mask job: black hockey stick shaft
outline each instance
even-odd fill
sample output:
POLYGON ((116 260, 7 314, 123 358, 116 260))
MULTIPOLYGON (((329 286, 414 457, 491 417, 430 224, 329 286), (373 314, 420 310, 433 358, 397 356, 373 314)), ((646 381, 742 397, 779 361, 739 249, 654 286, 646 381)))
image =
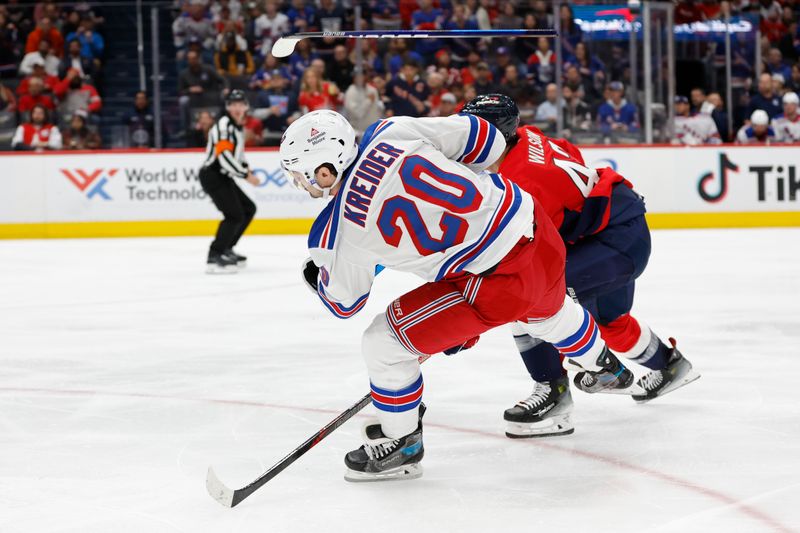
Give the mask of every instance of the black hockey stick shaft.
MULTIPOLYGON (((371 401, 371 391, 335 418, 251 483, 242 488, 231 491, 218 480, 212 469, 208 469, 207 488, 211 496, 223 505, 229 507, 234 507, 279 474, 335 430, 366 407, 371 401)), ((431 355, 423 355, 418 358, 421 365, 431 355)))
POLYGON ((231 507, 235 506, 272 479, 316 445, 331 433, 367 406, 371 401, 371 392, 343 412, 291 452, 249 485, 234 491, 231 507))

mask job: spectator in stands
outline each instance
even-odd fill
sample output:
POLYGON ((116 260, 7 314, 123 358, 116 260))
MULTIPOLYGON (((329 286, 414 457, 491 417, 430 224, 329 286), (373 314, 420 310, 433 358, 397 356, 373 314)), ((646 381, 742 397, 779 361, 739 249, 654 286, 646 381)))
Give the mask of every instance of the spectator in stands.
POLYGON ((716 125, 710 115, 705 113, 691 113, 689 100, 686 96, 678 95, 674 99, 675 117, 675 137, 672 144, 694 145, 707 144, 719 144, 722 142, 718 131, 716 125))
POLYGON ((60 101, 59 108, 59 112, 64 119, 70 120, 73 114, 80 110, 85 111, 87 114, 98 113, 102 106, 102 101, 94 86, 84 81, 77 70, 71 69, 67 74, 66 78, 57 85, 54 92, 60 101))
POLYGON ((467 1, 473 13, 473 17, 477 24, 479 29, 484 30, 488 30, 492 29, 491 21, 496 15, 496 11, 492 5, 493 0, 478 0, 477 5, 475 5, 473 0, 467 1))
POLYGON ((12 90, 5 86, 2 79, 0 79, 0 112, 12 113, 16 111, 17 107, 17 103, 16 99, 12 90))
MULTIPOLYGON (((800 91, 800 62, 793 64, 791 72, 791 76, 789 80, 787 80, 787 87, 796 92, 800 91)), ((798 47, 800 47, 800 35, 798 38, 798 47)))
POLYGON ((597 73, 603 71, 605 67, 601 61, 589 53, 588 49, 583 42, 579 42, 574 46, 575 54, 566 61, 566 66, 574 65, 578 70, 584 82, 589 85, 593 84, 597 73))
POLYGON ((455 95, 451 91, 443 94, 440 100, 440 105, 438 111, 438 116, 446 117, 456 113, 457 99, 455 95))
MULTIPOLYGON (((444 15, 441 9, 435 8, 433 4, 433 0, 418 0, 419 9, 413 12, 411 22, 411 29, 419 31, 436 30, 441 29, 444 22, 444 15)), ((442 43, 440 39, 419 39, 416 44, 416 49, 418 53, 424 56, 431 56, 442 47, 442 43)))
POLYGON ((435 63, 427 67, 427 74, 437 72, 443 76, 445 81, 445 85, 448 86, 461 81, 460 71, 452 65, 452 58, 448 49, 440 49, 435 55, 435 63))
POLYGON ((182 59, 186 53, 186 48, 191 39, 195 39, 200 45, 204 55, 210 59, 215 42, 216 33, 213 22, 207 13, 205 3, 201 1, 184 2, 184 10, 181 14, 173 23, 172 28, 175 47, 178 51, 178 58, 182 59))
POLYGON ((61 10, 54 0, 45 0, 36 2, 33 12, 33 20, 38 23, 43 17, 48 17, 55 21, 59 20, 61 15, 61 10))
POLYGON ((241 43, 237 42, 237 35, 233 31, 229 31, 224 34, 222 42, 214 57, 215 65, 220 75, 237 76, 252 75, 255 71, 255 67, 252 56, 244 43, 243 49, 241 43))
POLYGON ((430 112, 431 116, 438 116, 436 113, 440 105, 441 96, 446 92, 448 92, 444 85, 444 77, 437 72, 435 72, 428 75, 426 79, 429 94, 427 103, 427 107, 431 110, 430 112))
POLYGON ((300 92, 298 98, 298 104, 304 114, 313 111, 321 109, 336 109, 339 92, 337 87, 333 84, 324 80, 318 75, 318 71, 313 66, 304 72, 300 87, 300 92))
POLYGON ((579 26, 575 23, 573 11, 569 4, 562 4, 559 11, 560 23, 560 38, 562 42, 562 53, 566 56, 578 56, 577 47, 582 39, 582 32, 579 26))
POLYGON ((344 106, 347 118, 358 134, 363 134, 367 127, 383 117, 384 105, 376 88, 365 82, 365 75, 361 72, 356 72, 353 83, 345 90, 344 101, 344 106))
POLYGON ((226 10, 230 14, 230 18, 235 21, 240 21, 242 17, 241 8, 242 10, 241 3, 237 0, 217 0, 211 3, 210 9, 210 13, 212 20, 216 21, 220 19, 222 10, 226 10))
POLYGON ((261 66, 250 79, 249 88, 254 91, 269 90, 273 85, 273 78, 275 73, 279 72, 284 79, 291 80, 292 78, 291 73, 288 67, 282 64, 269 52, 265 57, 261 66))
POLYGON ((592 107, 599 106, 600 95, 595 91, 592 83, 585 81, 576 65, 569 65, 565 68, 564 75, 564 86, 568 87, 575 93, 579 93, 583 95, 586 102, 592 107))
POLYGON ((495 20, 495 28, 500 29, 517 29, 522 27, 523 22, 523 18, 516 14, 515 4, 511 1, 507 1, 503 4, 501 12, 495 20))
POLYGON ((216 33, 223 33, 230 30, 229 28, 238 33, 244 33, 244 25, 242 20, 240 19, 233 18, 229 6, 221 6, 215 3, 212 7, 221 7, 218 11, 216 15, 212 15, 212 19, 216 33))
POLYGON ((62 35, 68 35, 78 31, 81 21, 81 15, 79 11, 75 10, 70 10, 66 16, 60 28, 62 35))
MULTIPOLYGON (((139 91, 135 94, 133 109, 124 117, 124 124, 128 126, 130 136, 131 146, 138 148, 155 147, 155 118, 153 113, 150 108, 148 97, 145 91, 139 91)), ((162 136, 164 136, 165 130, 162 123, 162 136)))
POLYGON ((572 90, 567 86, 563 86, 562 93, 564 104, 563 108, 565 130, 564 135, 568 137, 576 132, 589 131, 592 126, 590 106, 580 98, 580 93, 572 90))
POLYGON ((428 97, 428 90, 426 84, 419 78, 419 65, 414 61, 408 61, 403 66, 402 71, 387 84, 386 92, 389 98, 389 104, 386 115, 395 116, 406 116, 419 117, 427 115, 428 111, 425 102, 428 97))
POLYGON ((467 62, 465 66, 461 68, 460 75, 462 83, 467 84, 473 84, 477 76, 477 66, 481 61, 482 55, 476 50, 471 50, 467 56, 467 62))
MULTIPOLYGON (((527 38, 519 38, 514 41, 514 52, 516 57, 525 59, 529 57, 537 51, 537 43, 535 39, 527 38)), ((522 29, 539 29, 539 24, 535 15, 531 12, 527 12, 524 17, 522 29)))
POLYGON ((22 75, 27 76, 33 73, 33 66, 34 62, 41 62, 44 68, 44 72, 50 76, 57 76, 60 61, 58 57, 52 52, 49 40, 43 39, 39 41, 39 45, 37 50, 26 54, 19 66, 18 71, 22 75))
POLYGON ((46 39, 50 42, 53 53, 60 57, 63 55, 64 43, 64 39, 62 35, 53 25, 52 20, 48 17, 43 17, 38 23, 36 29, 31 32, 27 38, 25 50, 26 53, 34 52, 39 49, 39 43, 42 39, 46 39))
POLYGON ((761 109, 756 109, 750 117, 750 124, 743 125, 738 132, 736 140, 737 144, 769 144, 775 141, 775 133, 773 129, 769 124, 769 117, 767 112, 761 109))
MULTIPOLYGON (((471 18, 468 7, 463 4, 454 4, 453 11, 450 20, 446 21, 444 25, 444 30, 474 30, 479 29, 475 20, 471 18)), ((473 48, 475 44, 473 39, 465 39, 448 39, 448 44, 454 61, 460 63, 466 60, 469 53, 473 48)), ((528 39, 518 39, 524 41, 528 39)))
POLYGON ((343 45, 336 45, 332 60, 327 63, 325 77, 335 83, 337 87, 344 91, 353 83, 353 72, 355 67, 349 58, 347 48, 343 45))
POLYGON ((58 77, 46 74, 44 61, 36 58, 31 62, 32 70, 32 74, 21 81, 17 88, 17 94, 21 96, 28 93, 28 86, 31 79, 38 78, 43 82, 44 88, 44 92, 49 93, 53 93, 59 82, 58 77))
POLYGON ((701 107, 706 101, 706 94, 704 89, 699 87, 693 87, 690 92, 690 103, 691 107, 690 112, 692 113, 696 113, 700 112, 701 107))
POLYGON ((534 91, 533 87, 528 83, 526 79, 520 76, 518 67, 513 63, 506 66, 503 75, 500 80, 500 92, 507 95, 515 101, 518 101, 531 95, 534 91))
POLYGON ((762 18, 760 22, 760 29, 762 36, 768 40, 771 45, 777 45, 783 36, 788 30, 781 19, 782 14, 782 10, 776 1, 774 5, 778 5, 778 9, 770 9, 768 16, 762 18))
POLYGON ((178 89, 182 105, 197 107, 219 105, 221 94, 227 90, 227 81, 213 68, 202 63, 200 55, 195 51, 189 51, 186 56, 188 64, 187 68, 181 72, 178 82, 178 89))
POLYGON ((758 81, 758 93, 751 97, 749 112, 751 115, 756 109, 764 110, 770 118, 773 118, 782 112, 781 105, 780 96, 773 91, 772 80, 772 76, 768 73, 762 73, 758 81))
POLYGON ((537 50, 527 58, 527 62, 529 73, 533 74, 535 84, 540 87, 544 87, 553 81, 555 73, 555 66, 556 58, 555 54, 550 48, 550 39, 542 37, 538 38, 537 50))
MULTIPOLYGON (((548 127, 544 127, 541 129, 548 131, 554 131, 557 119, 557 115, 558 95, 556 83, 551 83, 546 86, 545 95, 546 99, 542 103, 538 105, 534 119, 537 122, 547 123, 548 127)), ((562 101, 560 105, 564 105, 562 101)))
POLYGON ((510 65, 516 65, 516 61, 512 60, 510 49, 507 47, 499 47, 495 53, 495 60, 491 63, 490 67, 493 80, 497 81, 502 79, 505 75, 506 67, 510 65))
POLYGON ((16 63, 20 54, 19 37, 19 31, 15 23, 10 21, 6 13, 0 10, 0 68, 12 70, 16 63))
POLYGON ((786 91, 785 88, 785 79, 783 75, 778 73, 775 73, 771 75, 773 93, 781 98, 786 91))
POLYGON ((300 40, 296 45, 295 50, 289 59, 292 77, 294 81, 300 80, 302 77, 304 72, 318 56, 312 49, 310 42, 310 39, 300 40))
POLYGON ((638 112, 635 105, 629 102, 623 97, 624 91, 624 85, 618 81, 614 81, 609 84, 608 88, 609 98, 598 108, 598 116, 599 128, 603 133, 608 134, 615 132, 635 132, 639 130, 638 117, 638 112))
POLYGON ((321 31, 341 31, 345 29, 346 17, 345 11, 339 3, 332 0, 320 0, 316 15, 319 25, 321 31))
POLYGON ((66 35, 66 41, 69 42, 76 39, 80 45, 80 55, 89 60, 95 65, 98 66, 103 55, 105 45, 103 37, 95 31, 94 22, 92 19, 83 19, 80 24, 76 32, 66 35))
POLYGON ((676 4, 674 15, 675 24, 684 24, 703 20, 704 16, 703 10, 695 0, 681 0, 676 4))
POLYGON ((48 149, 58 150, 62 148, 62 138, 59 129, 54 125, 48 122, 48 111, 42 105, 35 105, 31 111, 29 121, 19 125, 16 130, 11 142, 11 145, 14 150, 29 150, 42 151, 48 149))
POLYGON ((255 101, 253 114, 261 119, 267 131, 279 135, 273 135, 277 140, 282 132, 299 116, 297 94, 293 87, 285 67, 273 69, 268 75, 266 85, 262 83, 259 88, 255 101))
POLYGON ((377 0, 371 5, 372 17, 372 24, 375 29, 386 29, 395 30, 400 29, 402 23, 397 0, 377 0))
POLYGON ((67 73, 70 69, 74 69, 78 71, 83 78, 87 77, 94 78, 95 71, 95 67, 94 63, 80 54, 81 46, 77 40, 73 39, 67 43, 67 52, 59 64, 58 74, 61 78, 65 77, 67 73))
POLYGON ((206 147, 208 140, 208 135, 209 131, 214 124, 214 119, 210 112, 203 110, 198 115, 195 123, 192 128, 188 133, 187 138, 187 145, 190 147, 206 147))
POLYGON ((721 138, 725 142, 730 142, 730 134, 728 124, 728 114, 725 108, 723 99, 720 94, 716 92, 711 92, 707 98, 707 102, 711 107, 711 117, 714 121, 721 138))
POLYGON ((768 53, 767 57, 766 68, 767 72, 774 75, 778 74, 782 75, 784 81, 790 79, 792 74, 791 67, 784 62, 782 52, 777 48, 771 48, 768 53))
POLYGON ((497 87, 492 79, 492 74, 486 62, 480 62, 477 66, 477 76, 472 85, 474 86, 477 95, 481 95, 495 93, 497 92, 497 87))
POLYGON ((37 77, 27 78, 28 84, 27 92, 19 98, 19 102, 18 109, 20 113, 25 113, 29 112, 38 105, 43 107, 49 111, 54 111, 56 106, 52 98, 48 95, 44 94, 44 84, 41 78, 37 77))
POLYGON ((94 131, 87 127, 87 113, 82 110, 78 110, 72 116, 69 127, 63 133, 63 148, 67 150, 92 150, 100 148, 101 144, 100 136, 94 131))
POLYGON ((270 52, 273 42, 280 37, 289 33, 290 29, 290 22, 288 16, 284 13, 280 11, 277 0, 267 0, 265 6, 265 12, 256 18, 254 24, 255 49, 260 55, 265 56, 270 52))
POLYGON ((262 121, 253 116, 252 113, 248 112, 245 117, 245 121, 243 126, 245 141, 245 146, 250 147, 259 146, 263 144, 263 138, 264 126, 262 121))
POLYGON ((380 99, 383 104, 384 109, 387 109, 390 105, 390 100, 389 96, 386 91, 388 83, 385 77, 377 74, 372 77, 371 83, 375 87, 380 99))
POLYGON ((317 25, 316 11, 314 7, 307 5, 305 0, 291 0, 291 6, 286 12, 291 25, 291 33, 297 33, 299 32, 314 31, 318 30, 317 25))
POLYGON ((800 115, 798 112, 798 104, 800 104, 800 99, 795 92, 788 92, 782 97, 783 107, 783 114, 772 120, 772 128, 774 129, 777 141, 785 143, 800 143, 800 115))
MULTIPOLYGON (((410 62, 414 62, 418 64, 424 63, 422 56, 416 52, 408 49, 408 43, 406 39, 392 39, 389 44, 389 56, 388 63, 389 73, 393 76, 399 73, 405 63, 410 62)), ((380 69, 375 69, 382 73, 384 72, 380 69)))

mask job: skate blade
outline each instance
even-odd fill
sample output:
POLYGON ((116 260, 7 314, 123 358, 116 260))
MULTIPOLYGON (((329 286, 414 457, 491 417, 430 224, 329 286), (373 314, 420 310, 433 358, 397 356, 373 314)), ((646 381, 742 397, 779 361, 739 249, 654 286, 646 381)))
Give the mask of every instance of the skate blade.
POLYGON ((380 473, 366 473, 347 469, 344 476, 345 480, 351 482, 374 482, 381 481, 408 480, 420 478, 423 474, 422 465, 417 463, 400 466, 380 473))
POLYGON ((236 267, 239 269, 243 269, 247 267, 247 262, 246 260, 244 261, 239 261, 236 263, 236 267))
POLYGON ((238 271, 237 267, 221 267, 214 265, 209 265, 206 270, 206 274, 215 275, 223 275, 234 274, 238 271))
POLYGON ((596 392, 602 394, 610 394, 631 395, 629 396, 637 395, 641 395, 646 394, 646 391, 634 381, 629 387, 620 389, 610 388, 604 389, 596 392))
POLYGON ((506 436, 513 439, 522 438, 536 438, 567 435, 574 433, 574 427, 568 415, 553 417, 539 422, 525 423, 507 421, 506 432, 506 436))
POLYGON ((638 404, 643 404, 661 397, 671 392, 697 380, 702 376, 689 365, 686 369, 682 371, 679 375, 656 396, 652 398, 634 398, 634 401, 638 404))

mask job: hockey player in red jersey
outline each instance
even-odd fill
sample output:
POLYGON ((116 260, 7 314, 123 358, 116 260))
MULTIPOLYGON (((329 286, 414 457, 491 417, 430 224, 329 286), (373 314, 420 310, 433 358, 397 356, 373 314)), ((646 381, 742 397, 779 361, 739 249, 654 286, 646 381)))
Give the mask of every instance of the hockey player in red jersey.
POLYGON ((519 328, 557 345, 574 369, 584 371, 590 392, 633 382, 633 375, 608 351, 590 314, 566 296, 563 243, 553 223, 535 207, 532 197, 503 177, 483 172, 505 149, 505 140, 489 122, 471 115, 430 118, 394 117, 371 125, 357 145, 353 129, 340 114, 328 110, 310 113, 297 120, 285 131, 280 148, 281 166, 294 184, 314 197, 331 199, 311 227, 308 243, 310 256, 303 267, 303 278, 327 309, 338 318, 350 318, 364 307, 379 267, 414 273, 428 282, 396 299, 376 317, 364 333, 361 346, 367 367, 377 419, 366 423, 363 446, 345 455, 348 481, 364 481, 419 476, 422 456, 423 380, 417 357, 443 352, 455 352, 473 345, 482 333, 507 323, 519 321, 519 328))
MULTIPOLYGON (((533 196, 555 224, 567 247, 566 280, 569 294, 589 311, 597 322, 604 339, 614 353, 644 366, 650 370, 626 391, 638 402, 647 401, 671 391, 699 377, 675 346, 673 338, 669 347, 645 325, 630 315, 636 279, 645 269, 650 253, 650 238, 643 198, 634 191, 632 184, 611 168, 588 168, 579 150, 566 140, 549 138, 533 126, 519 127, 519 112, 513 100, 499 93, 477 97, 465 106, 464 112, 481 117, 497 126, 508 142, 504 155, 498 162, 500 174, 516 183, 533 196)), ((532 437, 573 433, 570 415, 572 403, 567 376, 557 349, 512 325, 516 344, 535 383, 533 394, 504 413, 508 437, 532 437)), ((582 374, 575 378, 576 387, 582 388, 582 374)))

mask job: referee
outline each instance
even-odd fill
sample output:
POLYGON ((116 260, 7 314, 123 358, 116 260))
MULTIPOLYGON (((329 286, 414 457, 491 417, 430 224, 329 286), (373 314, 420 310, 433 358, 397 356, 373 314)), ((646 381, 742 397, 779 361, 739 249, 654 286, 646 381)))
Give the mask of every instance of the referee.
POLYGON ((235 178, 243 179, 254 185, 258 185, 260 181, 250 172, 248 164, 244 159, 244 142, 243 126, 249 106, 246 96, 241 90, 232 90, 225 99, 225 112, 209 131, 205 160, 199 174, 201 186, 225 217, 220 223, 214 240, 211 244, 207 261, 207 273, 234 273, 246 264, 246 257, 235 253, 233 249, 255 215, 256 206, 242 191, 235 182, 235 178))

